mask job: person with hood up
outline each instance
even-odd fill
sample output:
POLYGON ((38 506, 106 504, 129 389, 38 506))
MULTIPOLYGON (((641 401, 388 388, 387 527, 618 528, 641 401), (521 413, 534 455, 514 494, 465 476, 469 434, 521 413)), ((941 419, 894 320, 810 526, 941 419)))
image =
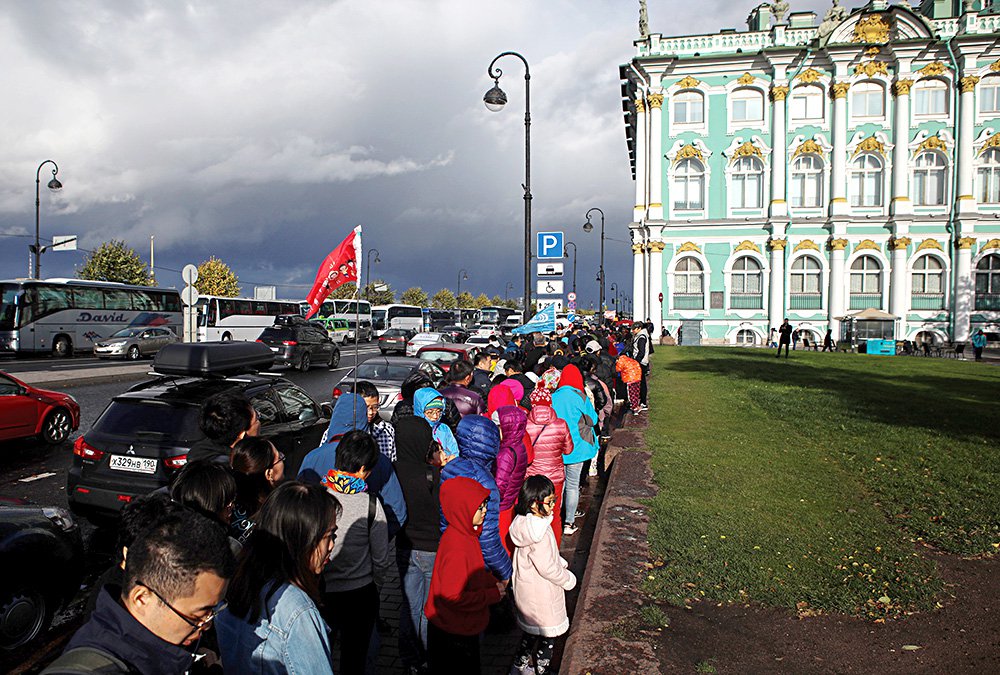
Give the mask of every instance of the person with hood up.
POLYGON ((499 529, 501 541, 509 555, 512 551, 512 545, 507 536, 513 514, 514 506, 525 478, 529 462, 527 450, 524 441, 527 419, 527 415, 521 408, 514 406, 503 406, 497 410, 498 423, 501 437, 499 450, 497 455, 495 476, 500 496, 499 529))
POLYGON ((442 419, 446 405, 446 399, 435 389, 427 387, 416 390, 414 396, 414 415, 426 420, 431 427, 433 438, 440 446, 447 462, 459 455, 458 445, 450 427, 446 424, 442 423, 442 419))
POLYGON ((493 386, 487 399, 487 416, 492 417, 500 407, 510 405, 516 407, 517 403, 511 388, 507 387, 493 386))
MULTIPOLYGON (((486 565, 496 578, 508 583, 512 571, 510 559, 501 541, 499 531, 500 493, 493 472, 493 467, 500 445, 500 433, 497 425, 485 417, 469 416, 460 422, 457 434, 459 457, 446 465, 441 471, 442 483, 459 476, 473 479, 489 491, 489 502, 485 520, 479 540, 486 565)), ((442 530, 447 524, 447 515, 442 511, 442 530)))
POLYGON ((563 456, 566 472, 566 477, 564 485, 564 495, 565 517, 563 533, 568 536, 576 533, 575 518, 584 514, 576 512, 579 501, 580 480, 584 463, 595 458, 598 452, 598 441, 594 427, 598 419, 597 413, 585 392, 582 375, 577 367, 571 364, 562 369, 559 388, 552 394, 552 407, 558 417, 565 421, 572 437, 573 451, 563 456))
MULTIPOLYGON (((479 640, 489 621, 489 606, 502 600, 505 585, 488 572, 480 546, 480 540, 492 497, 489 490, 475 480, 461 476, 445 480, 440 489, 441 510, 449 523, 441 537, 434 566, 428 599, 424 610, 428 621, 428 653, 431 672, 471 675, 481 672, 479 640)), ((480 417, 466 417, 460 424, 460 434, 465 423, 478 420, 494 426, 480 417)))
POLYGON ((528 468, 527 476, 544 475, 554 484, 556 502, 551 523, 557 543, 561 542, 562 528, 561 509, 566 470, 562 458, 573 450, 572 438, 565 420, 559 418, 551 407, 552 399, 551 392, 540 383, 531 394, 532 408, 527 420, 526 433, 530 437, 534 451, 534 457, 528 468))
MULTIPOLYGON (((368 424, 367 407, 363 398, 357 394, 344 394, 337 400, 326 435, 327 441, 308 453, 303 460, 298 475, 298 480, 306 483, 319 484, 336 466, 336 450, 343 436, 354 430, 365 430, 368 424)), ((391 540, 407 519, 406 504, 391 462, 379 452, 379 457, 373 467, 367 481, 368 490, 378 497, 385 511, 389 536, 391 540)))
MULTIPOLYGON (((401 398, 394 407, 390 422, 394 424, 402 417, 415 414, 414 409, 414 398, 415 392, 422 388, 433 388, 434 384, 430 376, 418 368, 414 369, 403 381, 400 388, 400 394, 401 398)), ((461 416, 453 402, 446 400, 446 406, 442 418, 445 423, 453 432, 456 428, 461 416)))

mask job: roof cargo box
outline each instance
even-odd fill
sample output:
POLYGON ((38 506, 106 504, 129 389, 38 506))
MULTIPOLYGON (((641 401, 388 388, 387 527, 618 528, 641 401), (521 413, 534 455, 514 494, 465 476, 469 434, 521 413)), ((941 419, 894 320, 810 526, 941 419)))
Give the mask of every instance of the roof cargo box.
POLYGON ((153 370, 158 373, 168 375, 210 377, 217 377, 256 372, 270 368, 273 364, 273 355, 269 347, 261 343, 230 341, 231 342, 176 343, 165 346, 157 352, 153 362, 153 370))

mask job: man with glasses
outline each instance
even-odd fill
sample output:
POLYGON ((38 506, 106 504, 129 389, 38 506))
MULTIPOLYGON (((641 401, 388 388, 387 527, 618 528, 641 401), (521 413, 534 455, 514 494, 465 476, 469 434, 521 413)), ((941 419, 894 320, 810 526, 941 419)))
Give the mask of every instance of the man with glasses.
POLYGON ((68 673, 143 673, 147 675, 166 675, 186 673, 191 670, 200 637, 224 606, 223 598, 236 565, 224 530, 202 516, 186 509, 163 519, 141 534, 128 550, 123 587, 104 586, 90 620, 77 631, 62 656, 43 671, 44 675, 68 673))

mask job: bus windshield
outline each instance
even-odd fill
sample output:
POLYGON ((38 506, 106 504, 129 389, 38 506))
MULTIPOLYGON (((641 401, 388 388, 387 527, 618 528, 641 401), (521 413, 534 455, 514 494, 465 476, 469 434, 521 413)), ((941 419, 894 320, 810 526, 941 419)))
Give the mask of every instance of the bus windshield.
POLYGON ((384 330, 387 328, 386 321, 387 309, 372 309, 372 317, 373 327, 377 330, 384 330))
POLYGON ((7 331, 13 331, 16 327, 16 303, 18 287, 12 284, 4 284, 0 286, 0 330, 7 331))

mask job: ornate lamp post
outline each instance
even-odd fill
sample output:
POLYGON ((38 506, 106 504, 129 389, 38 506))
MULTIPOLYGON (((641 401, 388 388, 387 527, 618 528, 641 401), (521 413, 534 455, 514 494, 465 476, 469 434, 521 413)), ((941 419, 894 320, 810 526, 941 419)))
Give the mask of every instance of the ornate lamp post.
POLYGON ((505 302, 508 301, 509 297, 508 292, 514 288, 514 284, 512 282, 508 282, 505 286, 505 294, 504 298, 505 302))
POLYGON ((34 272, 33 276, 37 279, 41 278, 40 270, 41 254, 44 250, 40 243, 40 227, 39 223, 40 201, 40 170, 47 164, 51 163, 53 167, 52 172, 52 179, 48 182, 47 187, 52 190, 58 190, 62 188, 61 182, 56 178, 59 169, 56 163, 52 160, 44 160, 38 167, 36 171, 36 201, 35 206, 36 224, 35 243, 32 252, 34 255, 34 272))
POLYGON ((609 290, 614 293, 614 298, 611 303, 614 304, 616 313, 620 313, 623 311, 619 306, 618 289, 616 283, 612 283, 609 290))
POLYGON ((369 298, 370 294, 371 279, 370 274, 370 269, 372 262, 372 253, 376 254, 374 262, 377 264, 381 262, 380 257, 380 253, 377 248, 372 248, 367 252, 366 273, 365 298, 369 298))
POLYGON ((484 103, 490 111, 497 112, 502 109, 507 102, 507 96, 499 87, 499 79, 502 75, 502 71, 499 67, 495 67, 496 62, 504 56, 514 56, 521 60, 524 65, 525 95, 525 181, 523 185, 524 198, 524 302, 523 307, 525 320, 527 320, 531 301, 531 212, 530 153, 530 75, 528 62, 523 56, 515 52, 507 51, 496 56, 488 67, 488 76, 494 79, 494 86, 484 95, 484 103))
POLYGON ((461 294, 461 283, 463 279, 468 280, 469 278, 466 270, 464 268, 459 271, 457 288, 456 297, 456 303, 458 303, 458 298, 461 294))
POLYGON ((599 271, 598 275, 600 284, 599 301, 599 307, 603 312, 605 303, 605 278, 604 265, 605 219, 604 211, 599 208, 593 207, 586 212, 586 221, 582 229, 589 234, 594 228, 591 219, 591 213, 597 211, 601 216, 600 262, 599 271))
POLYGON ((573 264, 572 287, 573 292, 575 295, 577 290, 576 281, 577 255, 577 247, 575 243, 571 241, 567 241, 564 247, 564 257, 568 257, 568 247, 573 246, 573 264))

